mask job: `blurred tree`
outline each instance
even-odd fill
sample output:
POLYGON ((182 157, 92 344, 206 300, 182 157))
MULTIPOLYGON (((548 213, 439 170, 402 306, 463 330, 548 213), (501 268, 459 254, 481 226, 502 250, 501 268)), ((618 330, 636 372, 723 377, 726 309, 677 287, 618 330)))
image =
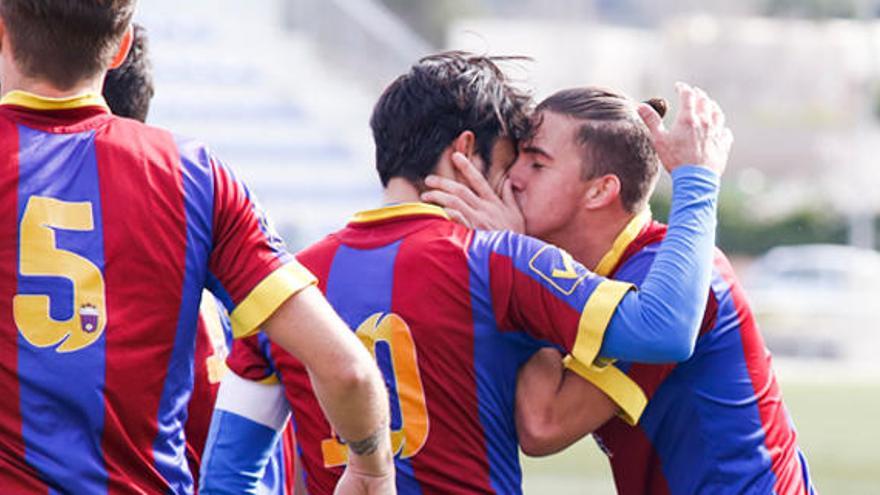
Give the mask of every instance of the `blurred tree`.
MULTIPOLYGON (((756 221, 751 214, 744 198, 722 190, 722 196, 719 203, 717 245, 730 254, 747 255, 758 255, 775 246, 782 245, 825 243, 843 244, 847 242, 848 226, 843 216, 820 208, 798 210, 780 218, 769 221, 756 221)), ((669 206, 669 197, 665 195, 655 195, 651 202, 652 213, 657 220, 665 222, 668 218, 669 206)), ((880 217, 876 221, 880 227, 880 217)))

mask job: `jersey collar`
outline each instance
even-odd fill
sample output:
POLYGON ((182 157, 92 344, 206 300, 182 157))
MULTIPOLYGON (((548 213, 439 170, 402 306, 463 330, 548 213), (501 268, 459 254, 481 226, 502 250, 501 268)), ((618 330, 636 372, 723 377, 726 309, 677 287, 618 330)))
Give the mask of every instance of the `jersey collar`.
POLYGON ((350 223, 359 224, 376 222, 415 216, 433 216, 448 219, 450 218, 441 207, 425 203, 415 202, 410 203, 404 203, 387 206, 381 208, 363 211, 356 213, 350 221, 350 223))
POLYGON ((631 219, 614 241, 610 250, 601 258, 594 271, 598 275, 607 277, 617 265, 629 245, 636 239, 643 229, 652 219, 650 208, 645 208, 644 210, 631 219))
POLYGON ((9 92, 0 99, 0 105, 13 105, 35 110, 40 110, 47 111, 76 109, 86 107, 101 107, 109 112, 109 108, 105 100, 101 95, 94 93, 87 93, 70 97, 58 98, 47 97, 24 91, 18 90, 14 90, 9 92))

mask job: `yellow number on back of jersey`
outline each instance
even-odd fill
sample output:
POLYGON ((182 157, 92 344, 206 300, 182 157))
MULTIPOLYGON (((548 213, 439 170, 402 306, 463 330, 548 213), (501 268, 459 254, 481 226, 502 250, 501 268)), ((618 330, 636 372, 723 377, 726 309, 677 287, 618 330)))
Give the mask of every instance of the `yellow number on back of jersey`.
POLYGON ((14 320, 21 334, 28 342, 37 347, 49 347, 57 345, 56 352, 70 352, 82 349, 95 342, 102 334, 106 324, 105 287, 103 276, 99 268, 89 260, 75 253, 56 247, 55 228, 85 232, 94 230, 93 210, 91 202, 68 202, 46 197, 32 196, 27 203, 20 226, 19 255, 19 271, 22 276, 64 277, 71 281, 73 286, 73 316, 66 320, 54 320, 50 314, 50 296, 45 294, 17 294, 13 300, 14 320))

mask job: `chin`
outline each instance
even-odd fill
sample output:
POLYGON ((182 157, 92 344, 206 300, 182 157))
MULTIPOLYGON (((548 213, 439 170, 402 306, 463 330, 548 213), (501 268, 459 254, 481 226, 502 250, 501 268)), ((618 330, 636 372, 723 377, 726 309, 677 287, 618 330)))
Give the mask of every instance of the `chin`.
POLYGON ((541 238, 541 236, 544 232, 539 222, 530 221, 529 217, 527 215, 525 218, 525 233, 532 237, 541 238))

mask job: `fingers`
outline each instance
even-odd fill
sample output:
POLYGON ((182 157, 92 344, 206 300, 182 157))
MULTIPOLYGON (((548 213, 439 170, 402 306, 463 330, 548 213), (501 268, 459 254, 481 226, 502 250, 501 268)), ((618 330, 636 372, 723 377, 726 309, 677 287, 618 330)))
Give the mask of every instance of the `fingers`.
POLYGON ((481 172, 477 168, 465 155, 459 152, 454 152, 451 157, 453 164, 474 192, 479 196, 486 199, 492 198, 496 198, 496 195, 481 172))
POLYGON ((723 128, 725 125, 725 117, 724 113, 719 105, 714 100, 710 100, 711 102, 711 120, 713 127, 718 128, 723 128))
POLYGON ((456 222, 468 228, 474 228, 472 224, 462 213, 457 210, 450 208, 444 208, 444 210, 451 219, 456 222))
MULTIPOLYGON (((458 198, 470 207, 474 207, 479 204, 479 199, 471 189, 453 180, 447 178, 434 175, 429 175, 425 180, 425 184, 429 187, 436 190, 447 193, 448 196, 452 196, 458 198)), ((447 205, 438 203, 442 206, 447 205)))
POLYGON ((454 210, 458 212, 466 218, 473 218, 476 213, 474 209, 457 195, 437 189, 422 193, 420 197, 422 201, 435 204, 449 210, 454 210))
POLYGON ((648 104, 643 103, 638 106, 637 110, 639 115, 648 128, 655 140, 661 135, 666 132, 661 116, 648 104))
POLYGON ((696 94, 692 87, 682 82, 678 82, 675 87, 679 97, 680 107, 677 117, 677 121, 689 126, 693 123, 697 121, 696 94))
POLYGON ((710 111, 711 101, 706 93, 700 88, 695 86, 693 89, 695 97, 695 113, 697 117, 701 122, 705 126, 709 124, 711 120, 710 117, 710 111))

